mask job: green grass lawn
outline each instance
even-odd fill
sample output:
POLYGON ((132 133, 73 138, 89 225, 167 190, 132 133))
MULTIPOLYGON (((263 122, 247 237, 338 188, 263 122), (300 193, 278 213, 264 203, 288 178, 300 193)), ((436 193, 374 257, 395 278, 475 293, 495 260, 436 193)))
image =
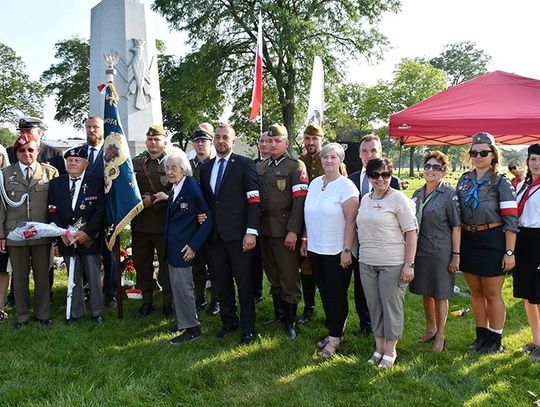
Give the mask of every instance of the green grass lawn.
MULTIPOLYGON (((429 345, 415 342, 424 329, 421 298, 407 293, 405 333, 398 346, 399 362, 393 369, 382 371, 365 363, 373 350, 373 338, 358 339, 350 333, 357 328, 358 320, 353 310, 351 290, 351 310, 344 343, 337 357, 324 362, 317 358, 314 343, 325 334, 323 314, 319 303, 315 320, 299 329, 299 338, 290 341, 278 327, 266 328, 260 323, 271 316, 271 300, 266 290, 264 299, 257 307, 257 327, 260 338, 255 344, 239 346, 237 335, 220 340, 214 336, 220 325, 218 318, 200 313, 204 337, 190 344, 173 346, 167 342, 174 336, 165 332, 172 321, 162 319, 158 312, 144 319, 132 317, 141 302, 127 299, 124 319, 118 321, 114 310, 105 310, 105 323, 98 326, 87 320, 67 327, 64 323, 65 273, 58 271, 52 309, 53 327, 43 327, 35 323, 18 330, 13 327, 14 316, 0 326, 0 406, 33 405, 93 405, 106 406, 111 405, 146 406, 150 405, 251 406, 308 406, 331 405, 346 406, 367 405, 374 406, 417 405, 454 406, 461 405, 530 406, 540 398, 540 364, 531 362, 516 350, 530 338, 521 302, 511 298, 511 278, 507 279, 504 291, 509 312, 503 341, 507 351, 498 355, 481 358, 464 350, 473 337, 474 322, 470 312, 461 317, 449 317, 447 329, 448 348, 441 354, 431 353, 429 345)), ((469 298, 455 296, 451 301, 452 308, 469 307, 469 298)), ((465 288, 462 278, 458 275, 458 285, 465 288)))

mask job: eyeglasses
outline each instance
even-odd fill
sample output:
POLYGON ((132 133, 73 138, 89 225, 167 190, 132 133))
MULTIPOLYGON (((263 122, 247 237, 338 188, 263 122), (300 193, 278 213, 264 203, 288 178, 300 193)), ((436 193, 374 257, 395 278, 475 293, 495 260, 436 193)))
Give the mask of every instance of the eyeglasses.
POLYGON ((480 151, 471 150, 470 149, 469 154, 471 157, 478 157, 478 155, 479 155, 484 158, 488 156, 488 155, 493 152, 490 150, 484 150, 480 151))
POLYGON ((27 152, 32 153, 35 151, 33 148, 28 148, 26 149, 20 148, 16 151, 22 153, 23 153, 27 152))
POLYGON ((431 169, 434 171, 438 171, 436 172, 442 171, 443 168, 442 165, 438 164, 430 164, 428 163, 424 165, 424 170, 426 170, 426 171, 431 169))
POLYGON ((387 178, 388 180, 391 176, 392 175, 390 171, 378 172, 374 171, 376 172, 372 172, 372 173, 370 176, 371 179, 376 180, 380 178, 378 177, 381 177, 386 180, 387 178))
POLYGON ((516 166, 512 166, 507 168, 511 171, 518 169, 517 168, 516 166))

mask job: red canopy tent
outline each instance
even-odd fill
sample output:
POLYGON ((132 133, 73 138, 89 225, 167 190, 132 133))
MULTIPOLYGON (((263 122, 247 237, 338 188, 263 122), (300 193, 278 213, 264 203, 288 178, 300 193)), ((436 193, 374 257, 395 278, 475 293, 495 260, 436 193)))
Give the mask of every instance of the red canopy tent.
POLYGON ((421 145, 456 145, 469 143, 472 135, 481 131, 486 131, 492 134, 498 142, 506 144, 530 144, 540 142, 540 80, 528 78, 500 71, 496 71, 473 79, 445 90, 410 107, 391 115, 389 131, 390 136, 399 139, 401 144, 406 146, 421 145))

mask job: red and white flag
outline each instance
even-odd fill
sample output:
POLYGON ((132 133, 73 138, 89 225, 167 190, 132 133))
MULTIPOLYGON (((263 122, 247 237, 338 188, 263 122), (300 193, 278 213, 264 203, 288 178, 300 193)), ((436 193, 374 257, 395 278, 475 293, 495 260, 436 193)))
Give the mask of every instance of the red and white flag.
POLYGON ((251 109, 249 119, 251 121, 255 120, 261 113, 262 101, 262 50, 263 46, 262 39, 262 17, 259 13, 259 18, 258 35, 256 53, 254 82, 252 98, 250 105, 251 109))

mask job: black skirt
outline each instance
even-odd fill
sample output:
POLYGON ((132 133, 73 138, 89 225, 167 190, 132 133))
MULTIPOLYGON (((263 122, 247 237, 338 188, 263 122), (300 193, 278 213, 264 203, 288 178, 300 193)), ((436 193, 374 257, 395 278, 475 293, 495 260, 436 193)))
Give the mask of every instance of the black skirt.
POLYGON ((505 234, 502 225, 494 228, 478 232, 473 232, 462 229, 461 237, 460 264, 460 270, 464 272, 483 277, 492 277, 504 275, 502 267, 502 262, 505 251, 505 234))
POLYGON ((540 265, 540 228, 520 228, 520 232, 517 234, 515 254, 516 258, 516 267, 513 273, 513 292, 515 298, 527 299, 531 304, 540 304, 540 271, 538 268, 540 265))

